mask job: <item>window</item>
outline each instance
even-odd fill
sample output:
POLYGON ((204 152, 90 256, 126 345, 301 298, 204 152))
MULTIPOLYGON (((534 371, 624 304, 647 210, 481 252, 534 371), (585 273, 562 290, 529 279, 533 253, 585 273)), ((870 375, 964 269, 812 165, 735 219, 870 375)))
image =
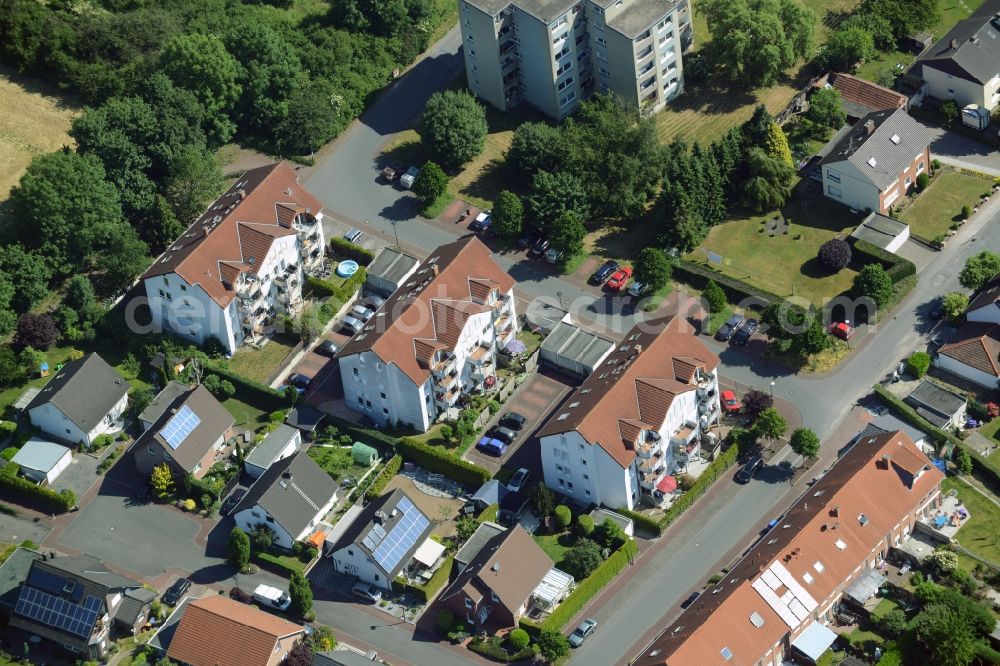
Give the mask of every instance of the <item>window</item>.
POLYGON ((887 194, 884 202, 884 206, 887 207, 891 205, 899 196, 899 188, 895 188, 888 193, 887 194))
POLYGON ((180 287, 182 291, 186 291, 187 290, 187 286, 186 285, 182 283, 180 286, 180 287))
POLYGON ((558 482, 560 486, 564 486, 565 485, 565 481, 562 479, 558 479, 558 482))
MULTIPOLYGON (((151 446, 147 448, 148 453, 154 455, 155 455, 155 451, 153 447, 152 448, 151 446)), ((69 432, 68 429, 67 432, 69 432)))
POLYGON ((585 466, 587 465, 587 463, 586 459, 582 459, 581 457, 581 464, 585 466))
POLYGON ((586 490, 585 493, 588 496, 592 495, 590 490, 586 490))
POLYGON ((583 477, 585 480, 589 480, 589 476, 588 474, 584 474, 583 477))
POLYGON ((473 608, 474 606, 473 602, 470 597, 466 597, 465 600, 465 604, 466 608, 473 608))
POLYGON ((200 471, 202 467, 201 463, 199 461, 194 467, 192 471, 194 473, 196 473, 200 471))
POLYGON ((925 168, 925 164, 922 160, 918 165, 916 171, 917 175, 923 172, 925 168))
POLYGON ((387 408, 383 408, 383 413, 387 415, 389 414, 389 410, 387 408))
POLYGON ((553 45, 557 45, 568 37, 568 30, 567 32, 563 32, 563 33, 552 40, 553 45))
POLYGON ((491 591, 491 598, 493 602, 499 602, 499 599, 495 593, 491 591))
POLYGON ((473 59, 476 55, 476 53, 474 49, 470 49, 469 52, 470 57, 473 57, 473 59))
POLYGON ((910 185, 912 181, 910 176, 906 176, 904 182, 905 185, 908 186, 910 185))
POLYGON ((270 523, 274 523, 274 520, 272 516, 268 515, 266 517, 265 515, 265 520, 270 523))
POLYGON ((254 510, 251 511, 252 515, 256 518, 260 518, 262 517, 260 513, 258 511, 254 510))
POLYGON ((359 369, 355 367, 354 369, 353 367, 353 375, 355 376, 359 376, 359 369))
POLYGON ((827 172, 827 179, 833 182, 840 183, 841 181, 840 175, 833 171, 829 170, 827 172))
POLYGON ((827 190, 827 194, 833 197, 840 198, 842 195, 842 191, 838 188, 828 184, 827 190))
POLYGON ((471 27, 472 26, 471 21, 467 18, 465 21, 465 23, 467 27, 471 27))
POLYGON ((556 75, 557 77, 568 71, 572 69, 573 65, 572 59, 568 61, 559 67, 556 71, 556 75))
POLYGON ((568 481, 567 486, 569 489, 573 489, 573 483, 568 481))
POLYGON ((467 35, 467 40, 470 42, 474 42, 474 37, 471 33, 467 35))
POLYGON ((372 406, 372 404, 370 400, 367 400, 365 401, 366 407, 371 408, 372 406))
POLYGON ((386 393, 382 392, 381 391, 380 396, 382 399, 386 399, 387 397, 386 393))
POLYGON ((348 549, 348 554, 353 557, 354 556, 354 552, 353 549, 348 549))
POLYGON ((364 400, 362 396, 358 396, 358 401, 359 405, 363 405, 364 404, 364 400))
POLYGON ((163 283, 164 285, 169 287, 169 280, 167 276, 164 276, 163 279, 163 283))
POLYGON ((607 46, 607 44, 606 39, 602 37, 598 37, 596 41, 599 45, 603 46, 607 46))
POLYGON ((375 574, 374 577, 374 578, 376 581, 380 580, 380 578, 379 574, 375 574))

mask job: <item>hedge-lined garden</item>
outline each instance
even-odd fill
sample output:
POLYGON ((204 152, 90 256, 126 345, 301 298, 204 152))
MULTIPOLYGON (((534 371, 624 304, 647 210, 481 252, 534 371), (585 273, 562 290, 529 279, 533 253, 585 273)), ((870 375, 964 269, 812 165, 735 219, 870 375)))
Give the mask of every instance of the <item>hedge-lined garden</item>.
POLYGON ((471 463, 453 456, 443 450, 432 447, 409 437, 403 437, 398 440, 397 449, 405 458, 432 472, 443 474, 464 485, 477 488, 491 479, 489 472, 471 463))
POLYGON ((333 237, 329 241, 330 252, 334 257, 342 260, 347 259, 353 260, 362 266, 368 266, 374 259, 375 255, 370 251, 345 239, 337 237, 333 237))
POLYGON ((365 491, 365 496, 370 500, 379 497, 392 479, 399 471, 402 465, 403 459, 401 455, 397 454, 390 459, 379 473, 375 477, 365 491))
POLYGON ((398 592, 409 594, 425 604, 434 598, 438 593, 448 582, 454 563, 454 557, 450 555, 434 573, 429 581, 423 585, 415 585, 408 582, 400 576, 393 581, 393 589, 398 592))
POLYGON ((46 507, 61 512, 70 511, 76 504, 76 496, 72 491, 67 489, 60 492, 55 491, 49 488, 40 486, 24 478, 16 476, 16 468, 13 474, 7 473, 5 467, 5 472, 0 474, 0 493, 36 501, 46 507))

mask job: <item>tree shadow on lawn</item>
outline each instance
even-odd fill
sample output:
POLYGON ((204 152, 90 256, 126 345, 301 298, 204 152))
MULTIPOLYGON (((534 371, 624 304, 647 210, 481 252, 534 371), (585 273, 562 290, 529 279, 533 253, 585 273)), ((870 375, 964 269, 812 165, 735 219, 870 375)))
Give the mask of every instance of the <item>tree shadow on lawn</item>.
POLYGON ((818 280, 829 278, 837 274, 832 272, 821 263, 818 257, 812 257, 803 263, 800 267, 800 273, 805 277, 818 280))
POLYGON ((458 190, 458 195, 474 197, 486 201, 494 201, 501 190, 507 189, 513 191, 517 190, 509 180, 504 172, 504 162, 500 157, 492 160, 483 167, 476 178, 458 190))
POLYGON ((669 110, 681 113, 688 111, 705 114, 715 114, 722 115, 732 113, 746 106, 757 102, 753 89, 735 87, 728 82, 721 80, 708 80, 686 90, 685 94, 672 101, 669 110))

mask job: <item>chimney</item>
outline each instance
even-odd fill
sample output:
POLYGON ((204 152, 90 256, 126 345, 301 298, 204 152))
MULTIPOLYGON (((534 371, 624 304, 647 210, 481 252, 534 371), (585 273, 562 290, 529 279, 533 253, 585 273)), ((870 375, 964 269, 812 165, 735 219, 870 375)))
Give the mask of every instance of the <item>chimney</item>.
POLYGON ((637 355, 642 353, 643 349, 641 344, 636 344, 635 343, 634 348, 636 355, 637 355))
POLYGON ((949 45, 950 49, 957 49, 958 47, 958 40, 956 39, 952 39, 949 45))
POLYGON ((882 461, 884 469, 889 469, 891 460, 891 456, 888 452, 882 455, 882 461))
POLYGON ((245 199, 246 195, 246 193, 245 189, 239 189, 237 192, 237 200, 241 200, 245 199))
POLYGON ((55 551, 54 550, 50 550, 49 553, 49 559, 55 559, 56 555, 55 551))
POLYGON ((839 506, 835 506, 830 510, 830 515, 834 517, 839 517, 839 506))
POLYGON ((42 553, 42 560, 43 562, 47 561, 48 558, 46 553, 42 553))
POLYGON ((875 130, 875 124, 873 120, 870 119, 865 122, 865 127, 867 130, 867 135, 871 136, 875 130))
POLYGON ((431 269, 434 277, 437 277, 439 274, 439 268, 437 263, 435 263, 431 265, 431 269))

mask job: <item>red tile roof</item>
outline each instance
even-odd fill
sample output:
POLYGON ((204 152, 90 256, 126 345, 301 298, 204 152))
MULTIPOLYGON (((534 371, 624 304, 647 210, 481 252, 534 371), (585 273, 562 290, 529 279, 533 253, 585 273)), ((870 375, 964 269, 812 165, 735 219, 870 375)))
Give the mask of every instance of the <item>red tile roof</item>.
POLYGON ((234 299, 233 282, 240 272, 250 270, 264 258, 274 238, 294 234, 290 226, 296 211, 316 215, 322 210, 322 204, 298 184, 296 175, 287 163, 280 162, 247 171, 188 228, 184 234, 173 242, 147 271, 144 278, 175 273, 191 284, 200 285, 212 299, 224 307, 234 299))
POLYGON ((640 666, 685 666, 689 664, 731 666, 755 664, 790 632, 805 628, 811 621, 812 611, 825 602, 867 560, 871 552, 907 515, 924 504, 938 489, 943 473, 932 465, 905 433, 898 431, 859 441, 812 487, 797 500, 766 538, 753 547, 712 591, 703 595, 667 628, 635 663, 640 666), (801 619, 792 613, 793 602, 768 601, 758 589, 788 591, 803 604, 801 619), (884 456, 905 466, 925 469, 914 479, 906 478, 884 460, 884 456), (791 587, 769 572, 788 574, 791 587), (723 656, 724 648, 732 655, 729 660, 723 656))
POLYGON ((491 288, 497 288, 502 296, 514 287, 514 280, 493 261, 489 248, 473 235, 436 248, 401 288, 391 296, 361 333, 355 335, 342 349, 340 357, 367 351, 374 353, 386 364, 394 363, 419 386, 429 375, 429 354, 432 349, 453 349, 469 316, 487 310, 487 306, 476 301, 487 296, 491 288), (488 290, 484 285, 493 285, 488 290))
POLYGON ((1000 325, 980 322, 967 322, 957 332, 950 341, 939 349, 939 354, 949 357, 961 363, 991 375, 1000 377, 1000 325))
POLYGON ((557 410, 539 431, 538 437, 576 430, 591 444, 600 446, 624 468, 635 459, 635 440, 629 437, 642 429, 660 429, 674 396, 696 389, 694 378, 697 367, 713 372, 720 361, 693 334, 694 328, 680 316, 639 323, 626 335, 625 339, 566 401, 566 405, 576 405, 557 410))
POLYGON ((892 110, 905 107, 908 100, 906 96, 890 89, 848 74, 838 73, 831 73, 828 78, 828 83, 840 92, 842 98, 873 111, 892 110))
POLYGON ((266 666, 271 658, 278 640, 304 631, 303 627, 250 606, 220 595, 211 595, 188 603, 181 618, 167 651, 167 656, 174 660, 183 662, 192 666, 266 666))

